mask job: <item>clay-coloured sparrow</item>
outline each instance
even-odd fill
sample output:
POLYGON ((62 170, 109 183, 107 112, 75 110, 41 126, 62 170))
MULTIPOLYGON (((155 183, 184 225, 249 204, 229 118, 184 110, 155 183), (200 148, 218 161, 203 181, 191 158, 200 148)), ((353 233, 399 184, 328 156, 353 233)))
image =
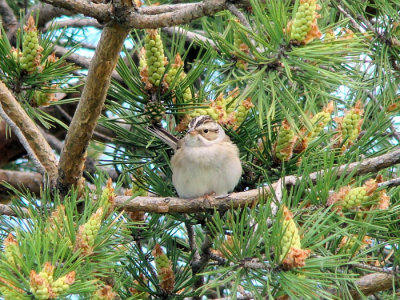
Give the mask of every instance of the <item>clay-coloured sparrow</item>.
POLYGON ((171 160, 171 166, 173 174, 172 181, 180 198, 190 198, 197 197, 214 193, 218 196, 226 195, 235 188, 241 176, 242 169, 237 146, 232 143, 221 126, 208 116, 203 115, 195 118, 190 122, 188 132, 182 139, 178 141, 171 135, 166 135, 159 131, 149 127, 150 131, 176 150, 171 160))

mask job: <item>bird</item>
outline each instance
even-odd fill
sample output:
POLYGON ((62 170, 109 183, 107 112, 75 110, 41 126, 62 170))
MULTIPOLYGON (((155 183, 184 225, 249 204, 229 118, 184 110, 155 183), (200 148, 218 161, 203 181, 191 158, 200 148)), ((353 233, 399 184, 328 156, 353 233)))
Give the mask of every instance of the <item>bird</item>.
POLYGON ((184 137, 179 140, 171 134, 161 128, 149 126, 148 130, 175 150, 175 152, 171 159, 172 178, 172 182, 180 198, 193 198, 212 195, 221 197, 226 196, 235 188, 239 181, 242 173, 242 168, 239 156, 239 149, 230 139, 226 134, 223 128, 208 115, 202 115, 192 119, 189 124, 187 132, 184 137))

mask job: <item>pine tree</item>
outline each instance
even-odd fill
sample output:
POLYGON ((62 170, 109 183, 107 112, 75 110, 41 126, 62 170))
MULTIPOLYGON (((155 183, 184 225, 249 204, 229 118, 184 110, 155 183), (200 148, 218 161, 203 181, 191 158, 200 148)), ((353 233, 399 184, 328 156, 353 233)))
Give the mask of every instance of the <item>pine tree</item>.
POLYGON ((235 1, 118 1, 9 0, 0 2, 2 26, 0 41, 0 222, 0 296, 6 299, 395 299, 398 294, 400 224, 398 214, 400 207, 400 98, 398 89, 400 74, 400 4, 395 1, 296 0, 272 1, 241 0, 235 1), (220 124, 240 150, 243 174, 233 193, 222 197, 208 195, 194 199, 179 199, 172 183, 171 158, 174 150, 149 132, 149 126, 162 128, 179 138, 183 137, 191 119, 206 114, 220 124))

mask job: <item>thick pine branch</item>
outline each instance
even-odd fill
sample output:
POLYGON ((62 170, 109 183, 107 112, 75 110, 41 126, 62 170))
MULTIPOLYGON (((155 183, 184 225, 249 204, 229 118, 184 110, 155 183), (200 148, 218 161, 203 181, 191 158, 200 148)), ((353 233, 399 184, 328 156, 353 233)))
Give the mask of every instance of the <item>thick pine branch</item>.
MULTIPOLYGON (((5 113, 9 118, 18 128, 27 142, 27 152, 32 151, 48 174, 51 182, 55 182, 57 175, 57 160, 51 148, 36 125, 27 114, 3 82, 0 82, 0 103, 5 113)), ((21 143, 26 142, 21 140, 22 136, 20 139, 21 143)))
POLYGON ((94 56, 90 64, 87 78, 81 98, 76 111, 70 125, 61 156, 60 155, 58 186, 63 194, 67 192, 72 185, 76 185, 81 178, 84 165, 84 156, 88 145, 93 133, 105 101, 111 78, 112 73, 117 63, 121 49, 129 30, 118 25, 112 25, 104 28, 94 56))
MULTIPOLYGON (((169 27, 182 24, 186 24, 196 19, 206 16, 210 16, 227 8, 229 1, 225 0, 205 0, 200 2, 184 4, 166 5, 154 6, 156 7, 132 8, 126 12, 122 18, 117 18, 120 24, 127 27, 140 29, 169 27)), ((102 23, 107 23, 116 19, 112 12, 111 6, 107 4, 97 4, 89 1, 71 0, 41 0, 43 2, 78 13, 95 18, 102 23)), ((242 6, 248 6, 250 1, 236 1, 242 6)))
MULTIPOLYGON (((234 208, 242 207, 246 205, 250 206, 258 201, 263 192, 257 189, 237 193, 233 193, 226 197, 209 200, 202 197, 193 199, 184 199, 172 197, 138 197, 131 199, 127 196, 122 196, 116 197, 116 205, 128 211, 142 211, 162 213, 191 213, 211 210, 215 209, 220 210, 226 210, 233 207, 234 208)), ((336 174, 338 177, 344 174, 349 174, 355 172, 354 176, 366 174, 372 172, 376 172, 380 170, 400 163, 400 148, 395 149, 397 150, 372 158, 366 159, 362 161, 348 164, 337 167, 336 174)), ((282 180, 286 186, 291 186, 297 184, 303 178, 292 175, 284 177, 282 180)), ((311 181, 315 183, 319 177, 323 175, 325 171, 321 170, 310 174, 307 178, 311 179, 311 181)), ((264 187, 264 194, 268 194, 271 192, 269 187, 264 187)), ((278 186, 278 182, 272 185, 272 189, 276 190, 278 186)))
MULTIPOLYGON (((192 213, 211 210, 215 209, 220 210, 226 210, 232 208, 236 208, 257 203, 262 195, 262 190, 255 189, 242 192, 233 193, 226 197, 222 198, 206 199, 202 197, 191 199, 185 199, 173 197, 136 197, 132 199, 130 196, 117 196, 115 200, 115 204, 120 210, 124 210, 129 212, 140 211, 163 213, 192 213)), ((356 175, 361 175, 372 172, 376 172, 380 170, 400 163, 400 148, 391 152, 372 158, 366 159, 362 161, 336 167, 336 175, 349 174, 355 170, 356 175)), ((287 188, 294 185, 301 181, 301 177, 289 175, 271 185, 275 192, 282 181, 287 188)), ((400 179, 396 178, 378 184, 381 187, 391 187, 400 185, 400 179)), ((319 177, 329 170, 322 170, 310 174, 308 177, 315 183, 319 177)), ((264 187, 264 194, 270 194, 270 187, 264 187)), ((17 184, 11 180, 10 184, 17 184)), ((40 189, 37 186, 31 188, 40 189)))

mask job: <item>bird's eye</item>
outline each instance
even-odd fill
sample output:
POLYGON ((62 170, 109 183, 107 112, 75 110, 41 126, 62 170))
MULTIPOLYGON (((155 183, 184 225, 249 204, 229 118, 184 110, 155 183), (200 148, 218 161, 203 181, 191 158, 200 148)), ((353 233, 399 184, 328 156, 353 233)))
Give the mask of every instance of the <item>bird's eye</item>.
POLYGON ((208 129, 204 129, 203 131, 204 133, 208 133, 209 130, 208 129))

